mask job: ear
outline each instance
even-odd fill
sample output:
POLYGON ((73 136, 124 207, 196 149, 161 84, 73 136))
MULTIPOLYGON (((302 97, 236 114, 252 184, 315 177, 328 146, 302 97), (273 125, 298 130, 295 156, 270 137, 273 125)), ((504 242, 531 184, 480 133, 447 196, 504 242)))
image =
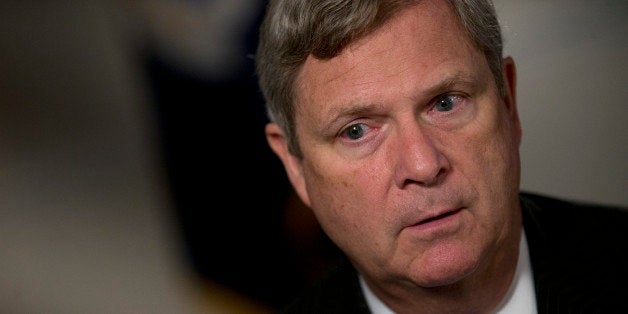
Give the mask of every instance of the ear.
POLYGON ((522 144, 521 143, 522 132, 516 103, 516 67, 514 61, 512 57, 508 56, 503 59, 503 64, 502 73, 504 80, 505 86, 504 86, 506 94, 503 99, 516 132, 515 136, 518 145, 522 144))
POLYGON ((301 199, 303 203, 309 207, 310 203, 309 196, 307 192, 306 183, 303 174, 302 160, 289 152, 287 140, 285 134, 276 123, 267 123, 265 130, 266 138, 269 145, 276 155, 279 157, 283 164, 289 179, 294 189, 301 199))

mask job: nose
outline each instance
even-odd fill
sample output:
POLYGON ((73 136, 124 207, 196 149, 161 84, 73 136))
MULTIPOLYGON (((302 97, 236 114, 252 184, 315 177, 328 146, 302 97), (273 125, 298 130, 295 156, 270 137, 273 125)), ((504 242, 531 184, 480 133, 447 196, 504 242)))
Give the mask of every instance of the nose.
POLYGON ((448 159, 441 151, 438 144, 438 139, 421 129, 419 125, 413 124, 412 126, 403 128, 398 134, 398 152, 396 160, 395 175, 396 184, 402 189, 413 184, 427 187, 437 185, 445 176, 450 166, 448 159))

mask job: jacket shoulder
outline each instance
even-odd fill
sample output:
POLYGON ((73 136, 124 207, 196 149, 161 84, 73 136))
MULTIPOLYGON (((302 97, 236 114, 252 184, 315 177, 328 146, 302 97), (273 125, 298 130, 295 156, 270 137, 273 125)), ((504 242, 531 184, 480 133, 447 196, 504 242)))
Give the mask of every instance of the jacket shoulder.
POLYGON ((628 210, 619 206, 598 204, 560 199, 534 194, 522 193, 520 197, 525 231, 529 246, 540 313, 564 313, 563 309, 581 309, 576 312, 592 310, 608 313, 628 313, 628 304, 623 300, 628 293, 628 217, 628 210))
POLYGON ((573 232, 580 234, 587 234, 595 237, 594 231, 600 232, 604 234, 616 232, 626 234, 628 233, 628 209, 621 206, 556 198, 544 195, 528 193, 520 193, 520 197, 523 209, 528 211, 528 213, 535 223, 542 227, 544 232, 548 234, 560 237, 561 234, 573 232))

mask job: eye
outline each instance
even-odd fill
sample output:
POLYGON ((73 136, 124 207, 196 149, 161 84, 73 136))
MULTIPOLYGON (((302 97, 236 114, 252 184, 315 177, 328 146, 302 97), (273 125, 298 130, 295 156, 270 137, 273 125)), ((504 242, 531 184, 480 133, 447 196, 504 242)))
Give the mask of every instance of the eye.
POLYGON ((356 124, 351 125, 344 130, 343 130, 341 134, 346 137, 352 140, 356 140, 362 138, 367 130, 368 127, 364 124, 360 123, 356 124))
POLYGON ((472 98, 461 93, 450 93, 448 94, 443 94, 435 98, 423 113, 423 116, 427 122, 435 124, 441 127, 453 128, 462 126, 474 117, 476 110, 476 106, 472 98))
POLYGON ((456 105, 456 103, 461 100, 460 99, 461 97, 454 95, 447 95, 437 100, 434 106, 434 109, 440 112, 447 112, 453 110, 456 105))

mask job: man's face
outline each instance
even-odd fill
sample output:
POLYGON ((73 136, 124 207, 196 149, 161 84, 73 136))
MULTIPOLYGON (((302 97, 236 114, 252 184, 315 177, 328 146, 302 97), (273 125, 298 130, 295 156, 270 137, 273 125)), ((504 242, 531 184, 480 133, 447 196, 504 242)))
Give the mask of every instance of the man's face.
POLYGON ((521 230, 518 209, 519 160, 518 151, 520 132, 514 99, 500 96, 486 59, 470 42, 448 6, 442 2, 424 2, 399 14, 380 29, 351 45, 340 56, 324 61, 310 57, 305 63, 297 81, 296 129, 303 155, 302 160, 286 153, 285 143, 269 136, 269 141, 286 165, 290 179, 304 202, 312 208, 321 225, 331 238, 350 258, 369 281, 385 282, 400 279, 411 284, 428 287, 447 285, 459 281, 499 260, 499 253, 505 246, 512 246, 521 230))

